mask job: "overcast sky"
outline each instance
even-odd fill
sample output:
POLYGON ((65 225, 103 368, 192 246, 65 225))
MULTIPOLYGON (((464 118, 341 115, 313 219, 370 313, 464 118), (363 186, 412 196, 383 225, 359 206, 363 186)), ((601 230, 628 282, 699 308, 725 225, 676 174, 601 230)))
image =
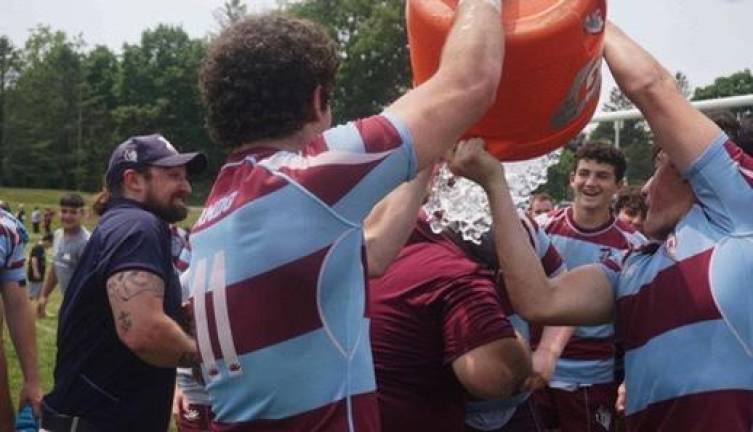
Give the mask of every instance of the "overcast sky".
MULTIPOLYGON (((753 67, 753 0, 609 0, 609 17, 654 54, 671 71, 682 70, 688 77, 693 87, 710 84, 714 78, 753 67)), ((63 30, 71 35, 82 34, 85 41, 91 45, 104 44, 118 51, 124 42, 137 43, 141 32, 160 23, 179 24, 192 36, 199 37, 218 29, 211 13, 222 5, 222 0, 0 0, 0 34, 8 35, 16 46, 22 46, 30 29, 39 24, 46 24, 57 30, 63 30)), ((276 0, 246 0, 250 11, 259 11, 274 5, 276 0)), ((611 88, 613 84, 610 77, 605 73, 605 88, 611 88)))

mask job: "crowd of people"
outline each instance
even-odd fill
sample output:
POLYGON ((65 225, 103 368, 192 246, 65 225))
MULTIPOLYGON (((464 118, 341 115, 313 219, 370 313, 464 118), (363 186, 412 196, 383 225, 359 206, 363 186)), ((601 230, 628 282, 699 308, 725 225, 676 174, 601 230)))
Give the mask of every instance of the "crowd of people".
MULTIPOLYGON (((179 431, 501 431, 614 431, 623 423, 628 431, 750 431, 753 426, 753 292, 748 287, 753 250, 753 127, 726 115, 712 119, 693 108, 680 93, 671 75, 650 55, 613 24, 606 25, 604 58, 620 89, 645 116, 656 143, 654 176, 641 188, 625 186, 626 159, 621 151, 605 142, 585 143, 577 150, 569 181, 573 202, 559 207, 547 193, 532 195, 527 213, 513 204, 501 164, 486 151, 482 139, 459 140, 493 103, 503 67, 504 45, 500 0, 461 0, 435 75, 375 115, 332 128, 330 102, 340 58, 329 34, 313 22, 279 15, 250 16, 232 25, 213 40, 199 76, 207 126, 214 142, 228 152, 199 218, 189 233, 175 225, 186 218, 192 178, 207 168, 204 154, 180 152, 160 134, 133 136, 116 147, 108 163, 104 189, 93 204, 100 221, 91 233, 81 225, 85 200, 73 193, 60 199, 60 230, 47 234, 31 248, 25 270, 28 236, 22 218, 0 209, 0 279, 5 315, 25 379, 19 400, 41 418, 40 431, 167 431, 172 412, 179 431), (478 244, 464 239, 453 226, 436 233, 423 210, 433 173, 440 163, 484 189, 493 223, 478 244), (33 327, 34 316, 44 316, 49 296, 57 285, 62 291, 53 389, 42 397, 33 327), (47 268, 46 248, 51 247, 53 264, 47 268)), ((13 430, 13 412, 0 349, 0 431, 13 430)), ((35 208, 30 221, 36 233, 43 215, 35 208)))

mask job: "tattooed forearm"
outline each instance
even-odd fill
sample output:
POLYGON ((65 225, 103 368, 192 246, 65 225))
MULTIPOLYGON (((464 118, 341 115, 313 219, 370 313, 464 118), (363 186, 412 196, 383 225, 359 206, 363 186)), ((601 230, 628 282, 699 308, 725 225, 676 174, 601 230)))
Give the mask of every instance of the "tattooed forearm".
POLYGON ((159 298, 164 298, 164 283, 161 278, 152 273, 143 271, 126 271, 115 274, 107 280, 107 286, 108 294, 111 300, 116 300, 120 302, 127 302, 137 296, 143 294, 149 294, 159 298))
POLYGON ((132 326, 132 321, 130 313, 123 311, 121 311, 119 315, 117 320, 120 327, 122 333, 124 334, 128 332, 132 326))

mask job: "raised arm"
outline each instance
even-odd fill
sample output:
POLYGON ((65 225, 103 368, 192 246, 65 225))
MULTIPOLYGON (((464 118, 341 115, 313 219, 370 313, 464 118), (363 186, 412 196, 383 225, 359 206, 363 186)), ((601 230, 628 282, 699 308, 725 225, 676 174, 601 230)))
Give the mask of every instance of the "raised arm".
POLYGON ((380 277, 402 248, 415 226, 417 216, 426 193, 426 188, 431 176, 432 168, 426 168, 418 174, 415 179, 400 186, 381 201, 374 208, 365 221, 364 226, 365 240, 369 277, 380 277))
POLYGON ((461 0, 456 12, 455 19, 443 49, 439 67, 434 76, 393 103, 387 110, 399 116, 408 126, 413 137, 419 169, 423 169, 434 162, 441 155, 488 110, 495 98, 501 74, 504 50, 503 35, 500 13, 501 0, 461 0))
POLYGON ((455 174, 469 178, 482 186, 486 191, 488 197, 495 229, 495 244, 507 291, 514 308, 526 320, 539 324, 550 325, 578 325, 599 324, 609 322, 613 314, 614 300, 610 281, 598 266, 584 266, 551 279, 548 278, 521 224, 507 186, 502 166, 495 158, 485 151, 481 140, 471 140, 459 144, 450 167, 455 174))
POLYGON ((1 290, 9 332, 17 353, 24 379, 19 399, 20 406, 26 403, 31 404, 33 411, 37 414, 41 413, 40 408, 42 396, 38 371, 36 338, 35 333, 34 321, 28 296, 27 290, 17 282, 4 282, 1 290))
POLYGON ((107 282, 108 297, 119 338, 135 355, 148 364, 158 367, 192 367, 199 361, 195 340, 183 331, 177 323, 163 312, 163 303, 165 287, 162 279, 153 273, 139 270, 126 270, 112 275, 107 282))
POLYGON ((714 123, 689 103, 681 93, 674 78, 657 60, 630 38, 618 27, 609 22, 606 32, 604 57, 618 86, 643 114, 651 127, 657 144, 667 152, 675 166, 682 172, 692 164, 722 131, 714 123))

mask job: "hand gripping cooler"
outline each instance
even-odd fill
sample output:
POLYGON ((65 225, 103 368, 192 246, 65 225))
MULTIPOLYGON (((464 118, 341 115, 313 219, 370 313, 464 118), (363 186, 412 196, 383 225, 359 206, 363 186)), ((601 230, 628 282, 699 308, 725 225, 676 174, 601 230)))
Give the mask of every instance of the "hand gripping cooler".
MULTIPOLYGON (((506 50, 502 78, 495 103, 482 119, 466 133, 466 137, 483 137, 486 141, 488 150, 501 160, 514 161, 537 157, 564 145, 578 134, 591 118, 598 104, 601 85, 601 57, 606 19, 606 0, 503 0, 503 19, 506 35, 506 50)), ((443 45, 452 23, 458 0, 407 0, 407 26, 414 83, 419 84, 429 79, 437 70, 443 45)))

